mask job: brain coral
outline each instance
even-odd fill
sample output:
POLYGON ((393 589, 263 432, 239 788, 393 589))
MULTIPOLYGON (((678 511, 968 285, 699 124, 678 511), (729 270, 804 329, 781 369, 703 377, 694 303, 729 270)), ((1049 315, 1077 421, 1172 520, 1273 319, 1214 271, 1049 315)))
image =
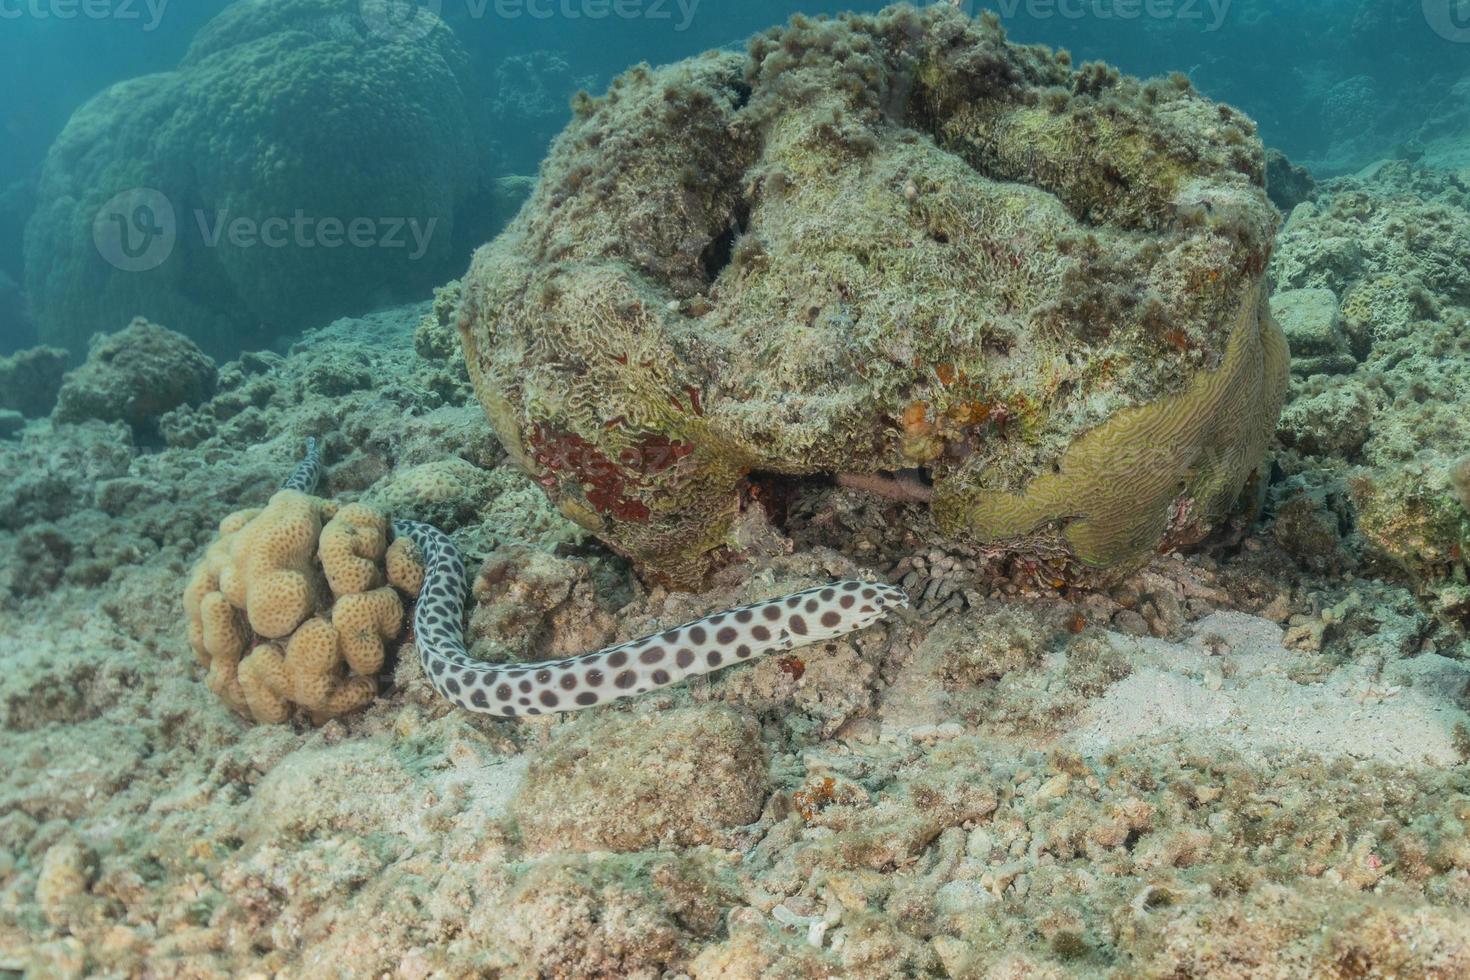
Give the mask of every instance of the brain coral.
POLYGON ((387 642, 399 637, 405 619, 399 591, 415 596, 422 583, 422 567, 401 542, 387 545, 388 521, 382 513, 359 503, 339 508, 297 490, 282 490, 261 510, 239 511, 221 522, 219 536, 195 568, 184 591, 191 646, 208 672, 206 685, 238 712, 261 723, 281 723, 299 706, 317 723, 367 705, 377 692, 374 676, 383 667, 387 642))
POLYGON ((565 513, 669 582, 693 585, 721 557, 750 473, 874 475, 921 468, 941 530, 1014 554, 1060 556, 1074 568, 1111 572, 1135 565, 1161 544, 1197 539, 1233 505, 1258 464, 1284 395, 1287 354, 1260 287, 1277 219, 1263 189, 1263 153, 1250 120, 1194 94, 1184 79, 1142 83, 1093 64, 1074 71, 1066 55, 1008 43, 995 18, 972 20, 945 4, 828 21, 796 20, 753 39, 746 54, 715 53, 660 69, 632 68, 601 99, 585 99, 552 150, 534 195, 505 234, 479 251, 465 283, 458 321, 475 390, 508 450, 565 513))
POLYGON ((170 324, 188 324, 194 338, 214 353, 225 353, 372 303, 418 294, 450 276, 451 242, 472 196, 476 147, 469 113, 468 58, 446 25, 434 20, 421 37, 373 33, 361 16, 376 0, 247 0, 231 4, 202 30, 176 70, 122 81, 76 111, 47 156, 26 234, 26 285, 41 338, 77 352, 97 325, 141 315, 170 324), (120 269, 104 259, 113 240, 129 247, 111 258, 138 256, 145 267, 120 269), (408 219, 429 233, 421 255, 408 219), (167 207, 153 194, 116 198, 137 188, 163 195, 167 207))

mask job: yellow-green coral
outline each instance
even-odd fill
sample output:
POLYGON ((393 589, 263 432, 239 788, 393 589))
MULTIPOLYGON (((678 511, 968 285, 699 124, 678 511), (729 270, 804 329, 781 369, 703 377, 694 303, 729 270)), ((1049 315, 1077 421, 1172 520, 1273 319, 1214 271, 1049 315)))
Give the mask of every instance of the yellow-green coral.
POLYGON ((1055 521, 1072 555, 1087 564, 1102 567, 1122 565, 1144 556, 1163 536, 1178 503, 1196 510, 1192 517, 1218 517, 1228 512, 1264 455, 1285 395, 1289 358, 1284 338, 1257 294, 1251 294, 1237 315, 1223 363, 1218 369, 1201 373, 1179 394, 1114 414, 1107 422, 1075 439, 1052 470, 1038 477, 1018 493, 957 488, 936 498, 935 512, 942 525, 957 532, 968 530, 983 541, 1021 537, 1055 521))

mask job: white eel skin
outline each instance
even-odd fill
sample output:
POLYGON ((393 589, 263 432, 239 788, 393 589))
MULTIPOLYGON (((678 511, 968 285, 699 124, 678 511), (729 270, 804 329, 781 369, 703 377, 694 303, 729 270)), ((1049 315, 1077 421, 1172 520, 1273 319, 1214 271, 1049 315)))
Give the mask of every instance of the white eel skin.
POLYGON ((430 525, 411 521, 394 521, 393 531, 414 541, 423 557, 427 571, 413 619, 423 669, 433 686, 451 702, 473 712, 509 717, 585 709, 661 688, 772 652, 789 650, 863 629, 880 619, 888 608, 909 605, 906 594, 894 586, 856 581, 840 581, 711 615, 656 634, 582 655, 555 661, 506 665, 489 665, 468 656, 462 635, 465 566, 449 537, 430 525))

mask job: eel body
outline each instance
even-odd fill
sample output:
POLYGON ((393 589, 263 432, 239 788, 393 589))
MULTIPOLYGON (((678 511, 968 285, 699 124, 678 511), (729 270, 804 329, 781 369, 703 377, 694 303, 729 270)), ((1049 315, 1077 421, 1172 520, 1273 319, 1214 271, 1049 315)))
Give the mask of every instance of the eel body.
POLYGON ((313 437, 306 440, 306 454, 282 483, 280 489, 298 491, 309 494, 314 492, 319 482, 322 462, 320 448, 317 440, 313 437))
POLYGON ((649 636, 566 659, 534 663, 489 665, 468 656, 462 633, 465 566, 449 537, 430 525, 402 520, 393 522, 394 533, 409 537, 421 551, 426 565, 425 580, 413 618, 423 669, 434 687, 450 701, 470 711, 500 716, 515 716, 577 710, 644 693, 771 653, 827 640, 870 626, 894 606, 908 606, 907 596, 897 587, 849 579, 710 615, 649 636))
MULTIPOLYGON (((415 606, 413 621, 422 666, 433 687, 451 702, 470 711, 507 717, 584 709, 664 687, 761 656, 835 638, 873 625, 889 608, 908 606, 907 594, 894 586, 852 580, 835 582, 714 614, 649 636, 566 659, 522 664, 488 664, 468 656, 463 631, 466 568, 449 536, 427 523, 398 519, 392 523, 393 534, 411 539, 425 562, 425 578, 415 606)), ((321 453, 316 439, 309 439, 305 456, 282 484, 283 489, 313 493, 321 476, 321 453)))

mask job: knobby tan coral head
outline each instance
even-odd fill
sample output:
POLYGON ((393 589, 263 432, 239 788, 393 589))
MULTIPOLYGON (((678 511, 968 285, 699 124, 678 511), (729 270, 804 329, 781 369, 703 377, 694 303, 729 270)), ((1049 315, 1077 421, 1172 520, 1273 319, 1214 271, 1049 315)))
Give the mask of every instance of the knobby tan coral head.
POLYGON ((283 723, 299 712, 316 724, 366 706, 377 693, 375 675, 382 669, 389 645, 401 635, 405 621, 403 595, 415 596, 423 581, 423 566, 412 548, 387 544, 388 520, 382 513, 359 503, 340 507, 298 490, 280 490, 264 509, 236 512, 220 523, 220 534, 191 573, 184 595, 190 642, 202 664, 208 667, 207 686, 233 709, 259 723, 283 723))

